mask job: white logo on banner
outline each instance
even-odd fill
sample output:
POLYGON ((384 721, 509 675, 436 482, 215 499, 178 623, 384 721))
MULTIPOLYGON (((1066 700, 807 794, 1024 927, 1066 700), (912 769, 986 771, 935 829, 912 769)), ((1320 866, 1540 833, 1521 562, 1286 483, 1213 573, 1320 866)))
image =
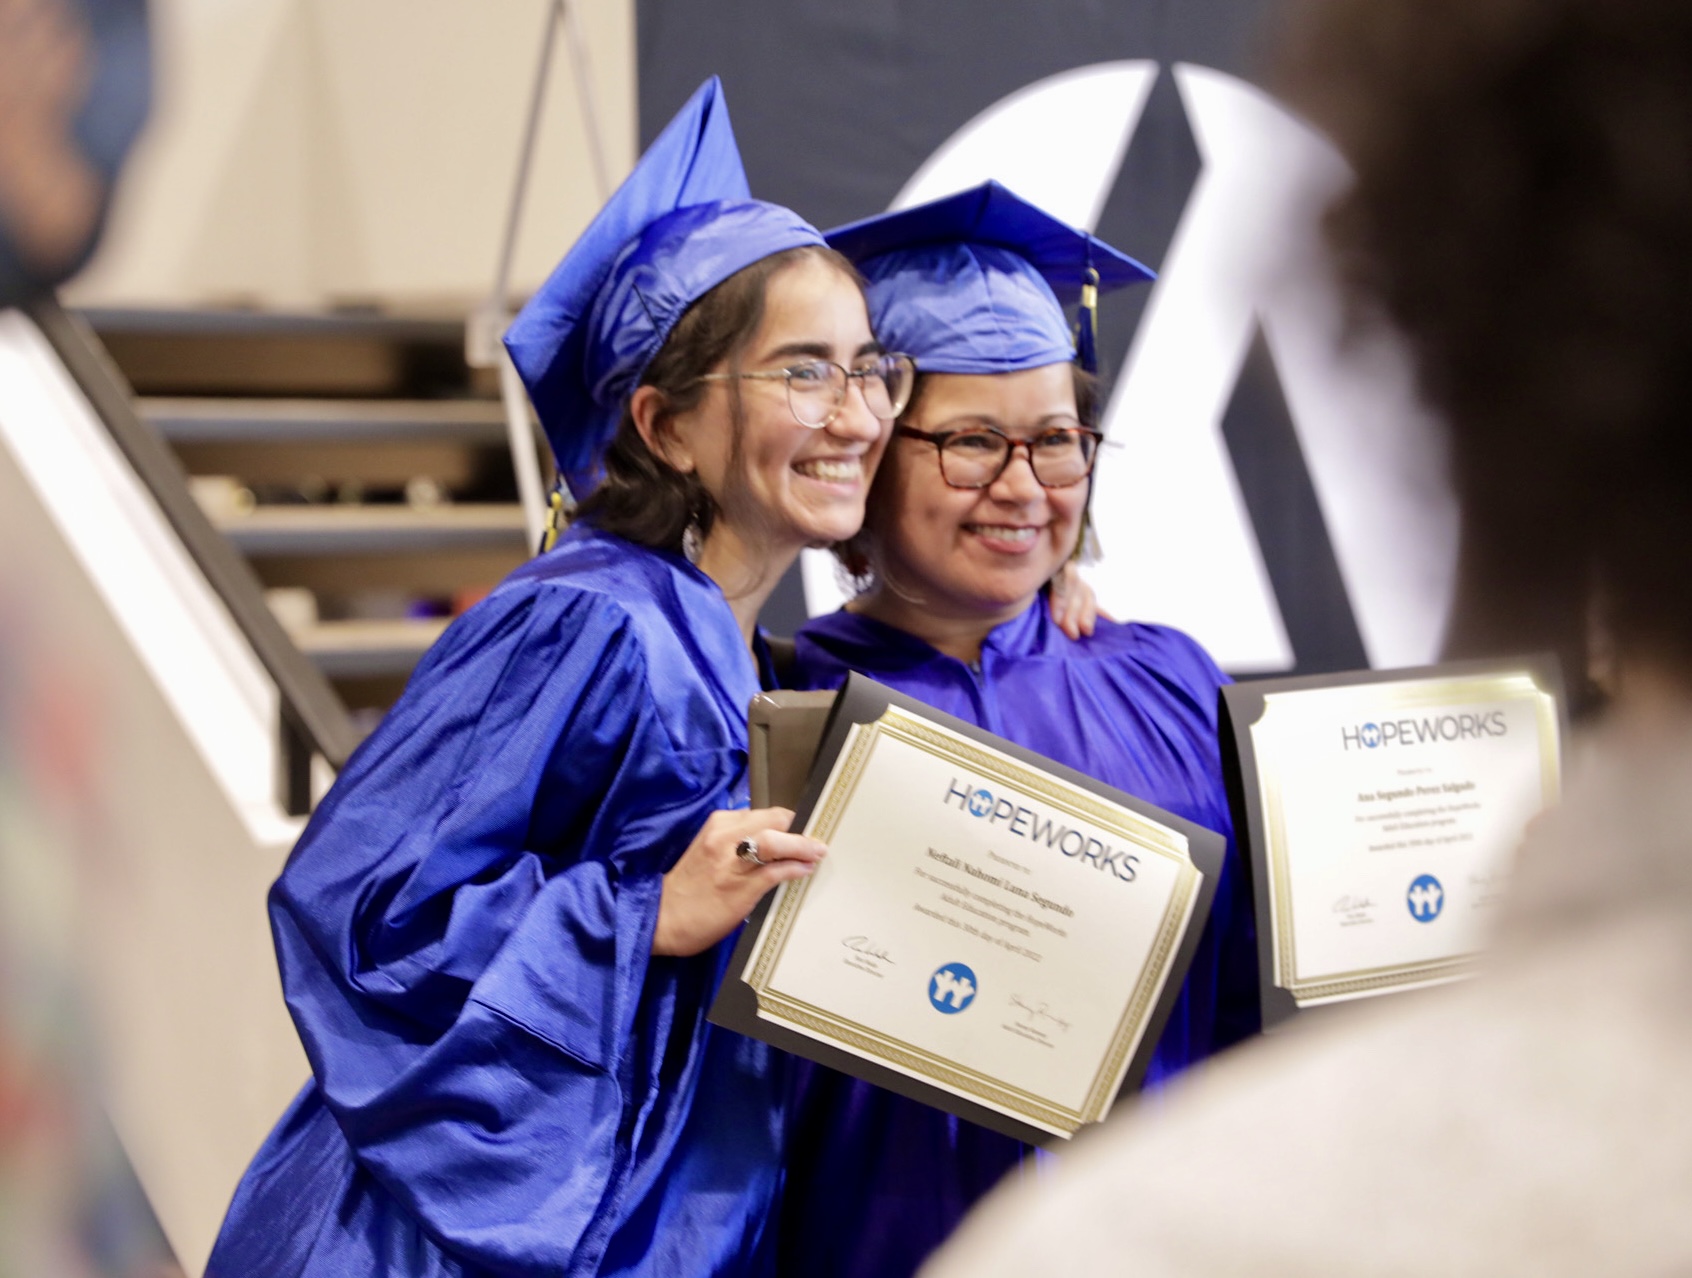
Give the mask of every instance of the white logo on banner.
MULTIPOLYGON (((1340 302, 1319 237, 1318 217, 1329 196, 1347 179, 1343 162, 1325 141, 1260 90, 1241 80, 1201 66, 1177 65, 1172 71, 1203 162, 1104 418, 1113 444, 1101 458, 1093 510, 1106 558, 1088 571, 1104 608, 1115 616, 1172 623, 1194 635, 1224 667, 1239 672, 1288 669, 1294 658, 1220 427, 1253 337, 1260 326, 1275 364, 1366 651, 1374 666, 1415 665, 1435 660, 1449 609, 1456 553, 1456 515, 1431 421, 1417 403, 1400 344, 1379 334, 1341 343, 1340 302)), ((924 202, 992 177, 1073 224, 1095 229, 1156 76, 1155 62, 1123 61, 1082 68, 1043 80, 1000 101, 963 126, 908 182, 893 207, 924 202)), ((810 550, 802 564, 808 607, 814 616, 842 603, 831 556, 810 550)))

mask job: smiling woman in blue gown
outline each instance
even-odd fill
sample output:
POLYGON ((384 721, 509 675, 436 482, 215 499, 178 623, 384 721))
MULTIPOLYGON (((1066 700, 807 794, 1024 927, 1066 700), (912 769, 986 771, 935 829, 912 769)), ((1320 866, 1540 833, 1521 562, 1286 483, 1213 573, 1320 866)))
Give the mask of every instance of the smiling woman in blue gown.
POLYGON ((732 930, 771 885, 808 872, 824 848, 787 830, 791 812, 745 810, 745 708, 760 686, 752 618, 803 545, 852 534, 910 367, 876 347, 852 269, 793 213, 750 200, 715 80, 683 108, 506 337, 564 471, 594 490, 557 546, 517 572, 450 628, 318 809, 270 896, 284 991, 314 1072, 239 1184, 207 1271, 216 1276, 546 1274, 734 1275, 761 1272, 782 1133, 781 1056, 704 1021, 732 930))
MULTIPOLYGON (((1060 631, 1040 595, 1075 552, 1083 527, 1096 446, 1093 379, 1080 372, 1059 296, 1083 300, 1081 354, 1090 357, 1092 291, 1149 278, 1140 265, 990 183, 944 200, 839 229, 828 238, 864 271, 877 336, 916 358, 919 380, 872 493, 863 531, 841 558, 868 586, 845 610, 807 623, 797 635, 797 671, 804 686, 833 688, 853 669, 1222 834, 1231 834, 1217 741, 1217 692, 1225 678, 1195 641, 1169 627, 1099 621, 1093 634, 1074 642, 1060 631)), ((913 1272, 978 1199, 1007 1173, 1032 1164, 1034 1152, 1020 1143, 825 1068, 806 1064, 795 1071, 780 1245, 782 1272, 814 1278, 900 1278, 913 1272)), ((1256 962, 1249 900, 1231 843, 1213 914, 1146 1077, 1150 1086, 1256 1029, 1256 962)))

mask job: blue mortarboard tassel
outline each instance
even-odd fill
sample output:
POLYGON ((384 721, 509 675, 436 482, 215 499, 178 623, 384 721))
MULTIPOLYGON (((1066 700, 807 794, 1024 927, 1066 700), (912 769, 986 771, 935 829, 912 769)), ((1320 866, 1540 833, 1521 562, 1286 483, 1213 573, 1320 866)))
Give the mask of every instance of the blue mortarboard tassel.
POLYGON ((1087 269, 1087 278, 1081 290, 1076 331, 1076 357, 1082 368, 1089 374, 1096 374, 1098 370, 1097 347, 1097 316, 1099 275, 1095 268, 1089 265, 1087 269))

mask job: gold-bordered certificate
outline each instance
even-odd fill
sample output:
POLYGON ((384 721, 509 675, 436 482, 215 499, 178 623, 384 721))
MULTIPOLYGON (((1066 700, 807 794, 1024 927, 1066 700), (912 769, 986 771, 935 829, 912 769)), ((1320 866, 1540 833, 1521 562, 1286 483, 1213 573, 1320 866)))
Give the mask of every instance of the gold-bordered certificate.
POLYGON ((1555 670, 1542 662, 1461 666, 1237 685, 1225 693, 1239 749, 1243 796, 1257 888, 1266 1023, 1299 1009, 1447 981, 1464 974, 1485 946, 1525 824, 1559 794, 1561 720, 1555 670))
POLYGON ((1106 1115, 1136 1060, 1141 1064, 1182 975, 1210 899, 1220 839, 989 736, 859 679, 855 690, 860 722, 837 721, 825 743, 804 828, 831 848, 816 874, 780 888, 737 955, 734 976, 753 996, 755 1023, 724 1022, 968 1116, 1021 1135, 1066 1136, 1106 1115), (1193 841, 1204 842, 1209 875, 1194 861, 1193 841))

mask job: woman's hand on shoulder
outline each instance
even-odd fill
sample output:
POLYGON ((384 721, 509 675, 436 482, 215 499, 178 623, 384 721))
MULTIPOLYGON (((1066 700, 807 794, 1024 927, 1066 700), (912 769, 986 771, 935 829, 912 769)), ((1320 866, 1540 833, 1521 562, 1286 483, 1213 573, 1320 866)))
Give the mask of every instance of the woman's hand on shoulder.
POLYGON ((795 813, 784 808, 714 812, 664 879, 651 952, 656 956, 691 956, 702 952, 735 930, 768 890, 781 883, 810 874, 828 850, 822 842, 788 831, 795 813), (744 840, 751 840, 761 865, 739 854, 744 840))
POLYGON ((1071 640, 1093 635, 1099 616, 1111 619, 1098 607, 1096 594, 1090 584, 1081 577, 1074 562, 1068 560, 1052 580, 1049 595, 1049 604, 1053 620, 1071 640))

